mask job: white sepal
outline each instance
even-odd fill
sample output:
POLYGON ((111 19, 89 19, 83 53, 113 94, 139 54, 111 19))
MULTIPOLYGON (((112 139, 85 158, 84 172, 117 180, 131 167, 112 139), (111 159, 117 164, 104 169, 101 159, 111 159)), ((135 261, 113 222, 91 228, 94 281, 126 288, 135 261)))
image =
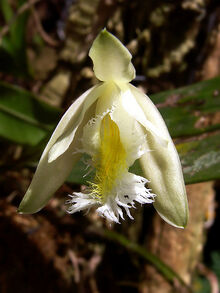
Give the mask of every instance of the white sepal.
POLYGON ((81 138, 84 124, 88 122, 94 113, 89 113, 92 103, 94 103, 101 93, 103 89, 103 85, 99 85, 94 87, 86 92, 74 102, 64 115, 57 126, 52 135, 42 155, 31 183, 19 207, 18 211, 21 213, 33 213, 38 211, 45 206, 54 193, 63 183, 71 171, 74 165, 79 159, 81 155, 80 153, 76 153, 76 151, 81 145, 81 138))
POLYGON ((89 56, 90 56, 93 62, 94 66, 94 72, 97 78, 102 81, 130 82, 135 76, 135 70, 133 65, 131 61, 132 56, 125 46, 114 36, 105 29, 97 36, 89 52, 89 56))
POLYGON ((168 142, 167 147, 159 144, 157 138, 154 133, 149 131, 145 132, 143 130, 143 135, 147 133, 147 138, 146 142, 151 152, 147 152, 139 159, 145 177, 149 179, 150 181, 148 185, 156 195, 154 206, 163 219, 174 226, 182 228, 186 226, 188 219, 188 206, 186 193, 182 170, 178 154, 162 117, 156 107, 149 98, 136 88, 130 85, 131 92, 144 112, 148 120, 157 128, 161 131, 168 142))

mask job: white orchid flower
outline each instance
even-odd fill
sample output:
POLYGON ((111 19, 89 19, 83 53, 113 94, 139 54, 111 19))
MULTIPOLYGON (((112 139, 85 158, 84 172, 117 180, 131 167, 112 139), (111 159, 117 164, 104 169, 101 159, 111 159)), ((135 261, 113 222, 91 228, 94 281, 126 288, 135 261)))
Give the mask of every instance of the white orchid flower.
POLYGON ((90 50, 89 55, 93 61, 95 75, 102 82, 87 91, 73 103, 64 115, 53 133, 43 153, 32 181, 19 207, 19 213, 34 213, 44 207, 53 194, 63 183, 83 153, 91 156, 90 165, 96 170, 92 182, 88 182, 88 186, 85 192, 75 192, 71 195, 69 211, 71 213, 96 207, 98 213, 111 221, 119 223, 120 219, 124 219, 123 211, 131 218, 130 210, 137 202, 142 204, 153 203, 157 211, 165 221, 177 227, 185 227, 188 219, 188 208, 185 187, 180 162, 177 152, 163 120, 157 109, 148 97, 129 83, 135 76, 135 70, 131 62, 132 57, 128 50, 122 45, 120 41, 104 29, 96 38, 90 50), (139 159, 143 172, 143 177, 130 173, 129 168, 139 159))

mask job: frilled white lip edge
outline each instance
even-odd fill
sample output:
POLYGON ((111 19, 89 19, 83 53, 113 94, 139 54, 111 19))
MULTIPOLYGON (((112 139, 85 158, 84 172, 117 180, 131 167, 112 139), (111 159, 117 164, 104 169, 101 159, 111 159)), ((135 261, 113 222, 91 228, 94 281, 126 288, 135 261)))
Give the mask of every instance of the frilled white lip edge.
POLYGON ((67 211, 69 213, 74 213, 79 211, 88 210, 92 207, 96 207, 96 210, 100 216, 104 217, 110 221, 117 223, 120 223, 120 218, 124 220, 124 217, 122 208, 124 209, 129 218, 133 219, 130 213, 130 208, 135 208, 135 201, 141 204, 151 203, 155 201, 154 200, 155 194, 151 193, 151 190, 146 188, 145 185, 148 181, 148 180, 140 176, 127 172, 121 180, 120 179, 107 197, 106 195, 106 201, 104 202, 98 197, 91 193, 73 193, 73 195, 68 195, 72 198, 65 203, 70 204, 70 206, 67 211))

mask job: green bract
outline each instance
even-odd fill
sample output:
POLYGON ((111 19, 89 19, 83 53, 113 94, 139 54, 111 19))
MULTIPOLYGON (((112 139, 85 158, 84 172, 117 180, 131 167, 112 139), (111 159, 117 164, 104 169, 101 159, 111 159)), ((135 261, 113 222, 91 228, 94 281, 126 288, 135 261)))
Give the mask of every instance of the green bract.
POLYGON ((153 203, 161 217, 169 223, 177 227, 185 227, 188 219, 188 208, 185 187, 179 158, 166 126, 159 112, 150 99, 138 89, 129 83, 135 76, 135 71, 131 61, 131 55, 118 39, 104 29, 96 38, 90 50, 89 55, 93 60, 95 76, 103 82, 90 89, 75 101, 64 115, 55 130, 43 153, 35 174, 26 194, 19 207, 19 212, 26 213, 36 212, 46 204, 53 194, 65 180, 73 167, 84 152, 92 158, 87 164, 96 171, 92 182, 88 182, 88 188, 83 192, 73 193, 69 202, 70 206, 68 211, 71 213, 95 207, 98 213, 109 220, 118 223, 120 219, 124 219, 124 212, 131 218, 130 210, 137 202, 142 204, 153 203), (136 160, 140 160, 144 177, 138 176, 128 171, 136 160))

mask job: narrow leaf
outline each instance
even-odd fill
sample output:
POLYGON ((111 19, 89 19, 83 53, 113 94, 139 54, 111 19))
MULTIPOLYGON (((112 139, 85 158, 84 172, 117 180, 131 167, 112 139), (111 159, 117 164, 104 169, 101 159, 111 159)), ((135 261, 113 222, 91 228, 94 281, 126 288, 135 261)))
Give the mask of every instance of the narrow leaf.
POLYGON ((212 131, 220 128, 220 120, 218 112, 220 111, 220 77, 218 77, 213 79, 201 82, 185 87, 152 95, 150 97, 157 106, 167 124, 169 130, 172 137, 190 136, 204 133, 208 131, 212 131))
POLYGON ((148 251, 143 247, 139 245, 136 243, 132 242, 128 239, 123 236, 123 235, 113 231, 108 230, 104 230, 104 234, 107 238, 108 239, 117 243, 129 250, 135 253, 145 260, 152 264, 167 280, 171 282, 175 282, 175 280, 178 280, 187 290, 187 292, 192 292, 191 288, 187 285, 183 279, 170 267, 167 265, 160 259, 155 255, 148 251))
POLYGON ((49 134, 53 129, 55 125, 59 118, 60 110, 56 109, 37 99, 33 94, 18 87, 13 86, 0 82, 0 90, 1 94, 0 99, 0 137, 20 144, 35 146, 49 134))

